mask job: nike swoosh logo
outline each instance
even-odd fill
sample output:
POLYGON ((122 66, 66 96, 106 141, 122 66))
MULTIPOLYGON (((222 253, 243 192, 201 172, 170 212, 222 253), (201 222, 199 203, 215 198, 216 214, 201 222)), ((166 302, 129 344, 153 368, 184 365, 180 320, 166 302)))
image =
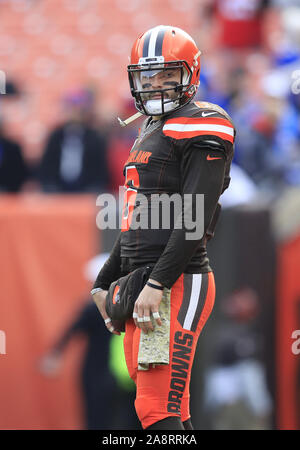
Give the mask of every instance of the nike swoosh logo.
POLYGON ((212 157, 209 155, 207 155, 207 159, 208 161, 213 160, 223 159, 221 158, 223 157, 212 157))
POLYGON ((207 112, 209 113, 202 112, 202 117, 206 117, 210 115, 216 114, 216 112, 207 112))

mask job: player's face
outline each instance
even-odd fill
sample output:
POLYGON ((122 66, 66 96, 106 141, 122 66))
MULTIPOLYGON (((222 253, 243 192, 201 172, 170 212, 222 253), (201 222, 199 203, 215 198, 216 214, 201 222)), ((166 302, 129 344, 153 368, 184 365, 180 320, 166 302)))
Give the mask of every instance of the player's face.
MULTIPOLYGON (((169 70, 163 70, 154 72, 148 72, 146 71, 141 73, 141 82, 143 90, 150 90, 171 89, 165 92, 164 96, 167 98, 172 99, 177 97, 177 93, 173 90, 177 85, 181 83, 181 69, 171 69, 169 70)), ((151 99, 160 99, 162 94, 155 94, 151 95, 151 99)))

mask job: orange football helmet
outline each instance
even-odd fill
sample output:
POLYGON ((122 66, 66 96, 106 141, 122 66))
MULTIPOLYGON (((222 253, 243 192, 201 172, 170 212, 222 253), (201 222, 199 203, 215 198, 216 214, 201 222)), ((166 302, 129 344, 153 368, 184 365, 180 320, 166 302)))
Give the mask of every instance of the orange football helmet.
POLYGON ((162 25, 153 28, 142 34, 135 42, 132 49, 130 63, 127 68, 128 72, 131 93, 135 100, 136 109, 146 115, 162 115, 180 108, 189 102, 194 96, 199 85, 200 67, 200 52, 194 40, 184 31, 176 27, 162 25), (152 80, 157 76, 166 79, 165 75, 161 76, 163 71, 169 75, 171 82, 161 82, 160 88, 155 88, 152 80))

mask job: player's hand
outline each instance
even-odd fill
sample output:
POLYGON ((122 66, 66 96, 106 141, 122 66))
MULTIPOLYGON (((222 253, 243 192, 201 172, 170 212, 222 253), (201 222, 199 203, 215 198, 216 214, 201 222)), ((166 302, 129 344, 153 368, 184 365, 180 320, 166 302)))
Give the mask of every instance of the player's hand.
POLYGON ((102 291, 96 292, 92 297, 97 306, 100 313, 103 319, 108 330, 109 331, 114 334, 118 335, 122 334, 120 332, 114 329, 113 325, 111 320, 107 314, 105 307, 107 292, 109 292, 104 290, 102 291))
MULTIPOLYGON (((154 330, 153 325, 150 317, 152 313, 157 313, 153 316, 155 317, 159 311, 159 306, 161 302, 163 294, 163 290, 158 290, 147 285, 145 286, 139 295, 138 299, 136 300, 133 313, 134 321, 137 327, 141 328, 142 331, 147 334, 149 330, 154 330)), ((162 323, 160 317, 155 318, 157 325, 161 325, 162 323)), ((153 280, 148 280, 155 284, 160 284, 153 280)))

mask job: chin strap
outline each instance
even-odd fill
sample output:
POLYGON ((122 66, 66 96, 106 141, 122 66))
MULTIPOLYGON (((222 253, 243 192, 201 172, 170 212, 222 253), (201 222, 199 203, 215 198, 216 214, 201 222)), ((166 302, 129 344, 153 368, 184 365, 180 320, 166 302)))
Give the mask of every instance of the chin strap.
POLYGON ((124 121, 118 117, 119 124, 123 127, 127 126, 128 124, 132 122, 138 118, 142 115, 144 115, 140 112, 138 112, 136 113, 125 120, 124 121))

